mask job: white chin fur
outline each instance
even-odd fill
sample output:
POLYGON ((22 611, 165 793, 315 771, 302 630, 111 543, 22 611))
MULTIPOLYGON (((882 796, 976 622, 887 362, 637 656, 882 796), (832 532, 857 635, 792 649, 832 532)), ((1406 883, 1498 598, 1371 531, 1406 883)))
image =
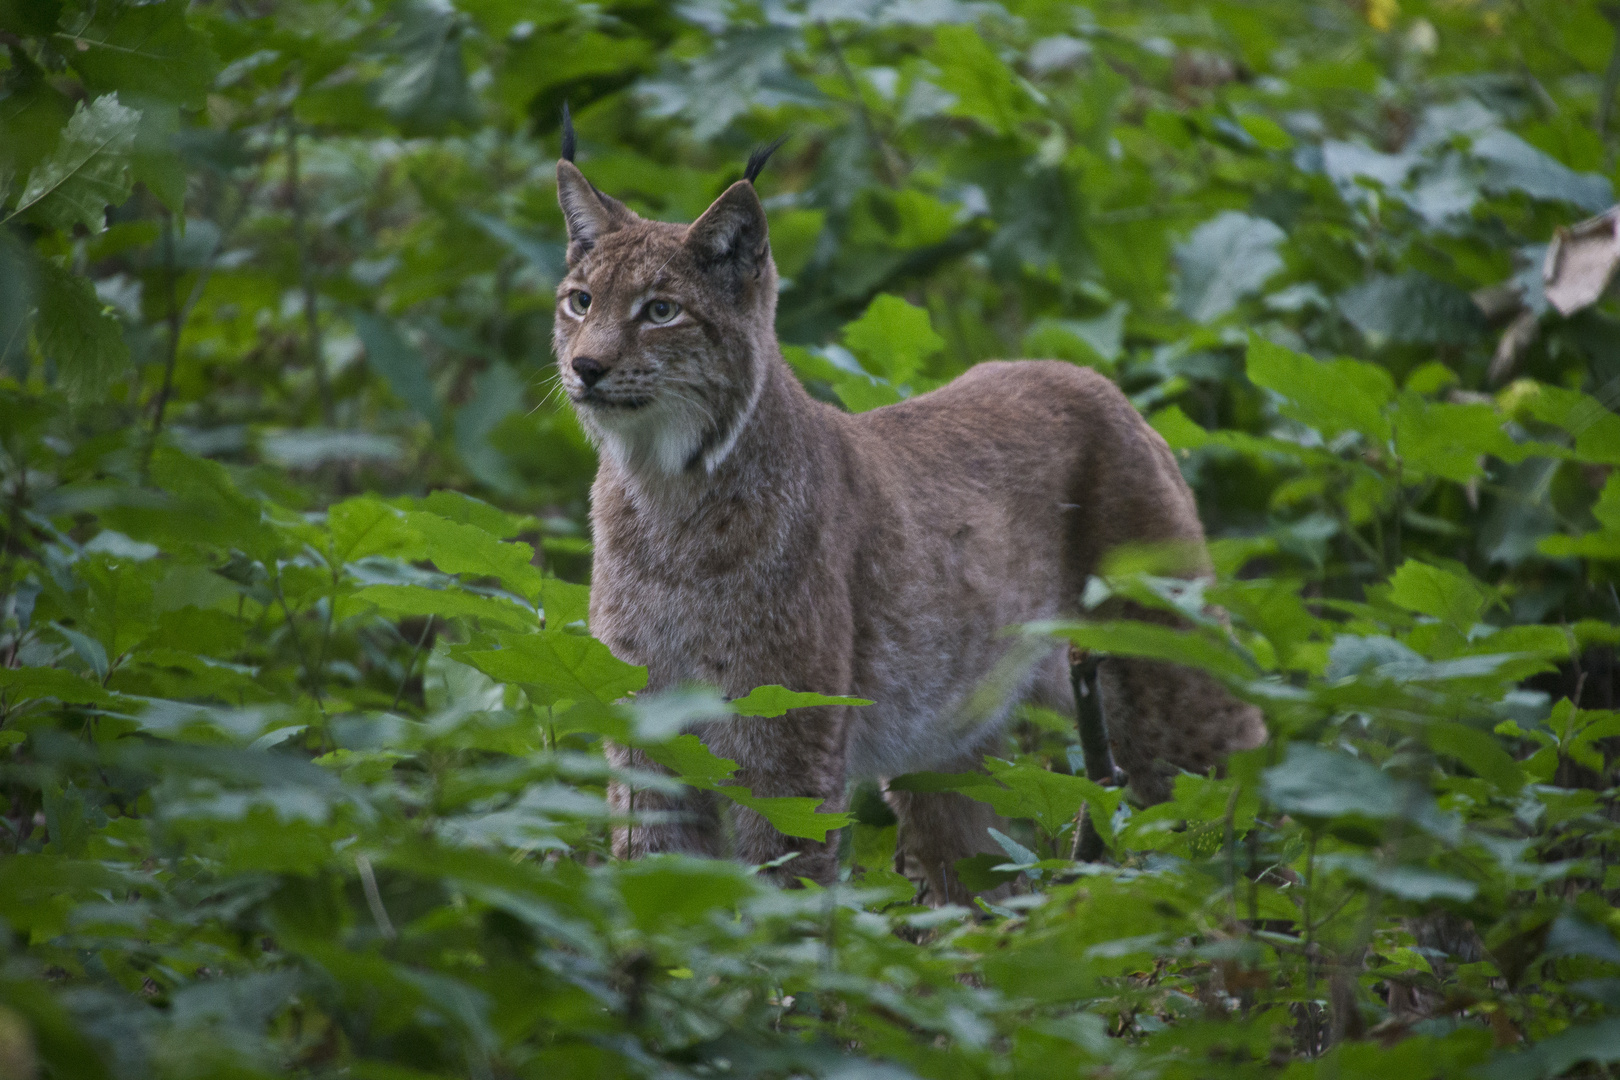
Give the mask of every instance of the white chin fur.
MULTIPOLYGON (((650 405, 635 411, 593 410, 586 428, 596 435, 600 450, 627 471, 675 476, 683 473, 715 422, 708 412, 690 401, 662 395, 650 405)), ((757 405, 763 390, 764 379, 756 378, 740 415, 735 418, 724 440, 703 453, 704 471, 712 473, 730 454, 757 405)))
POLYGON ((599 448, 626 471, 639 472, 650 471, 667 475, 679 475, 700 445, 710 422, 707 414, 690 403, 665 397, 635 411, 593 411, 591 425, 599 435, 599 448))

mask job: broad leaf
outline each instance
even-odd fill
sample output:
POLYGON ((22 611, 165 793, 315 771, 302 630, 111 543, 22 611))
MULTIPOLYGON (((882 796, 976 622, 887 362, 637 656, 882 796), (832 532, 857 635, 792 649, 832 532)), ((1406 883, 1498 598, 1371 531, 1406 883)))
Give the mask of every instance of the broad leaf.
POLYGON ((104 231, 107 207, 121 205, 131 193, 131 155, 139 128, 140 112, 120 105, 116 92, 77 106, 52 155, 33 168, 18 198, 13 216, 25 213, 45 226, 68 232, 81 223, 94 234, 104 231))

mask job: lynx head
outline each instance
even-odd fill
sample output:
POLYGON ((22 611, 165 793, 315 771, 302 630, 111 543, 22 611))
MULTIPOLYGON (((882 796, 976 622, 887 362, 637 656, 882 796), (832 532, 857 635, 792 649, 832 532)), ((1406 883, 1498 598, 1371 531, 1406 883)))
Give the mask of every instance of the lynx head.
POLYGON ((766 216, 752 182, 773 146, 752 156, 744 179, 732 184, 695 223, 685 226, 643 219, 620 202, 597 190, 572 162, 572 128, 565 125, 564 156, 557 168, 559 199, 568 228, 567 272, 558 289, 554 341, 561 382, 587 431, 603 453, 634 473, 670 475, 716 469, 729 453, 758 400, 775 346, 774 323, 777 277, 768 242, 766 216))

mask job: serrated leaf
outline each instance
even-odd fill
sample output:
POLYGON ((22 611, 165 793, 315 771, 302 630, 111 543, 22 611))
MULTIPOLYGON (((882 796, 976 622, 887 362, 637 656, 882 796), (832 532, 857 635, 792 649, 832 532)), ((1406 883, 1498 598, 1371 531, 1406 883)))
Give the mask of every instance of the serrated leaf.
POLYGON ((357 561, 370 556, 386 555, 404 559, 416 559, 424 557, 427 545, 425 540, 413 526, 406 513, 390 506, 373 496, 364 495, 336 504, 328 509, 328 526, 331 532, 333 558, 339 564, 357 561))
POLYGON ((1511 462, 1520 460, 1535 447, 1516 444, 1501 427, 1505 419, 1492 405, 1482 403, 1460 404, 1423 401, 1416 393, 1402 393, 1393 421, 1395 448, 1404 468, 1416 474, 1434 475, 1458 483, 1466 483, 1483 473, 1486 456, 1495 456, 1511 462))
POLYGON ((14 706, 21 701, 40 698, 50 698, 66 704, 97 705, 108 706, 116 700, 112 694, 93 681, 65 670, 54 668, 24 667, 20 668, 0 668, 0 690, 4 691, 9 705, 14 706))
POLYGON ((36 261, 39 302, 35 331, 41 352, 55 365, 59 382, 70 396, 82 400, 95 397, 129 365, 129 351, 118 318, 107 313, 89 280, 62 269, 49 259, 36 261))
POLYGON ((792 796, 766 797, 755 796, 748 788, 732 785, 713 788, 735 802, 758 813, 780 832, 785 835, 824 842, 828 832, 843 828, 855 820, 851 814, 843 812, 823 812, 818 809, 822 803, 821 798, 792 796))
POLYGON ((1347 359, 1321 361, 1280 346, 1256 335, 1250 339, 1246 368, 1250 381, 1284 397, 1282 412, 1330 437, 1346 430, 1358 431, 1381 442, 1388 439, 1391 427, 1383 409, 1395 399, 1395 381, 1382 367, 1347 359))
POLYGON ((822 800, 814 797, 798 796, 756 797, 748 787, 726 783, 738 767, 735 761, 718 757, 694 734, 682 734, 666 742, 643 747, 648 757, 669 769, 690 786, 723 794, 733 801, 758 813, 785 835, 824 841, 827 833, 850 824, 855 819, 848 813, 823 813, 818 810, 822 800))
POLYGON ((552 704, 560 700, 592 700, 607 705, 646 686, 647 669, 633 666, 614 657, 606 645, 594 639, 557 631, 548 630, 533 634, 502 633, 495 635, 503 647, 496 650, 459 647, 452 650, 451 657, 474 667, 497 681, 526 686, 539 704, 552 704))
POLYGON ((792 692, 778 685, 769 685, 756 688, 746 695, 730 702, 731 709, 739 715, 753 717, 772 718, 781 716, 791 709, 819 706, 863 706, 873 704, 870 700, 855 697, 829 696, 808 692, 792 692))
POLYGON ((861 358, 868 370, 896 385, 905 383, 917 373, 923 361, 944 348, 944 341, 933 329, 927 312, 895 296, 883 293, 874 299, 860 318, 844 327, 843 343, 861 358))
POLYGON ((459 589, 437 589, 414 585, 377 584, 367 586, 340 598, 334 611, 340 619, 371 609, 393 618, 432 615, 445 618, 472 618, 517 630, 535 628, 539 623, 533 612, 503 598, 482 596, 459 589))
POLYGON ((1390 600, 1407 610, 1437 618, 1465 634, 1474 626, 1490 600, 1490 596, 1482 586, 1471 578, 1414 560, 1406 560, 1391 578, 1390 600))
POLYGON ((411 133, 438 131, 454 121, 469 122, 476 118, 479 104, 469 89, 461 48, 464 19, 454 7, 425 0, 407 0, 395 7, 399 25, 391 43, 398 59, 376 83, 376 103, 411 133))
POLYGON ((132 191, 131 155, 139 128, 140 112, 121 105, 115 92, 78 106, 63 131, 55 151, 31 171, 12 216, 25 214, 46 226, 69 233, 79 223, 95 234, 104 231, 107 207, 121 205, 132 191))
POLYGON ((555 578, 545 578, 541 585, 540 603, 545 615, 547 628, 561 629, 575 623, 583 623, 588 621, 590 591, 588 586, 571 583, 555 578))
POLYGON ((1258 673, 1233 646, 1219 643, 1196 631, 1181 631, 1160 625, 1128 620, 1099 622, 1047 622, 1026 624, 1026 631, 1065 639, 1078 646, 1101 653, 1150 658, 1199 668, 1211 674, 1237 680, 1247 679, 1258 673))
POLYGON ((1366 337, 1368 344, 1377 349, 1389 343, 1463 345, 1478 339, 1486 329, 1484 317, 1465 291, 1421 273, 1411 272, 1396 276, 1377 275, 1341 294, 1336 301, 1341 312, 1366 337))
POLYGON ((92 90, 138 92, 194 109, 202 107, 220 66, 207 38, 186 20, 187 0, 162 0, 152 3, 97 4, 93 20, 68 37, 75 47, 64 52, 92 90))
POLYGON ((501 541, 475 525, 453 522, 432 513, 414 511, 407 514, 409 525, 425 542, 424 553, 442 572, 500 579, 503 586, 533 602, 539 598, 546 578, 532 563, 534 549, 526 543, 501 541))
POLYGON ((1211 323, 1235 309, 1242 299, 1260 290, 1285 264, 1276 249, 1287 238, 1283 230, 1270 220, 1235 211, 1226 211, 1197 228, 1174 252, 1180 275, 1176 306, 1195 322, 1211 323))
POLYGON ((475 526, 498 539, 509 539, 526 528, 526 519, 510 513, 465 493, 449 489, 438 489, 421 498, 406 497, 396 500, 396 504, 407 510, 426 511, 460 524, 475 526))

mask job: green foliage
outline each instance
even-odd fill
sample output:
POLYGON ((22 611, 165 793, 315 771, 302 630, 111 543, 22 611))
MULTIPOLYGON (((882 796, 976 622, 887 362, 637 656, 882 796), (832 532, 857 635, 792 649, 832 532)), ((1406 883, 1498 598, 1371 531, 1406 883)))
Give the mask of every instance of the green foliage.
POLYGON ((702 3, 0 0, 0 923, 0 1073, 22 1077, 1121 1076, 1553 1077, 1613 1071, 1620 992, 1615 816, 1620 314, 1612 298, 1565 319, 1542 294, 1548 241, 1615 198, 1615 22, 1597 2, 1488 2, 702 3), (764 176, 785 354, 813 394, 857 412, 926 392, 989 357, 1044 356, 1097 367, 1116 379, 1164 437, 1199 495, 1218 575, 1197 585, 1165 577, 1167 552, 1120 553, 1085 590, 1086 610, 1119 599, 1180 616, 1179 627, 1093 617, 1023 627, 1029 641, 1194 664, 1266 711, 1272 740, 1147 809, 1085 779, 1071 718, 1027 707, 982 772, 890 778, 893 789, 966 796, 1004 817, 956 871, 976 908, 925 909, 895 863, 894 817, 869 784, 836 813, 805 797, 757 797, 696 733, 727 723, 784 729, 866 701, 768 685, 729 703, 702 686, 661 693, 589 634, 588 443, 549 379, 547 352, 565 235, 550 181, 561 103, 574 107, 586 175, 645 214, 689 221, 738 176, 751 145, 792 134, 764 176), (782 891, 735 863, 674 856, 615 862, 608 837, 647 818, 604 797, 613 777, 635 791, 688 789, 754 810, 790 836, 845 836, 838 886, 782 891), (1071 860, 1082 812, 1108 847, 1102 864, 1071 860), (638 746, 659 768, 614 772, 603 740, 638 746))

